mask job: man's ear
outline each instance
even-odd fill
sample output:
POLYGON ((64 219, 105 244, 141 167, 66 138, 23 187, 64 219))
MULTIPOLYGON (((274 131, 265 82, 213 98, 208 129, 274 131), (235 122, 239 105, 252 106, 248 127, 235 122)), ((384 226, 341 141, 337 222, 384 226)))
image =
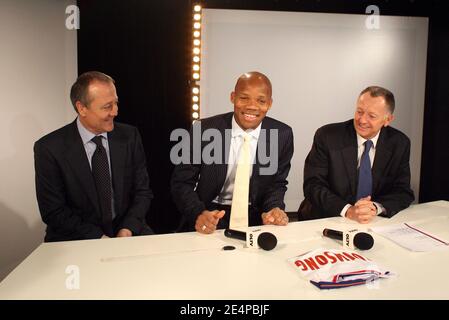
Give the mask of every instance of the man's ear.
POLYGON ((85 111, 86 107, 79 101, 78 102, 77 100, 75 105, 79 115, 83 116, 85 115, 85 111))
POLYGON ((268 104, 268 110, 270 110, 272 106, 273 100, 271 97, 268 104))
POLYGON ((231 92, 230 96, 230 100, 232 104, 234 104, 235 98, 235 92, 233 92, 235 91, 231 92))
POLYGON ((385 116, 385 120, 384 127, 386 127, 390 125, 390 124, 394 119, 394 115, 390 113, 387 113, 385 116))

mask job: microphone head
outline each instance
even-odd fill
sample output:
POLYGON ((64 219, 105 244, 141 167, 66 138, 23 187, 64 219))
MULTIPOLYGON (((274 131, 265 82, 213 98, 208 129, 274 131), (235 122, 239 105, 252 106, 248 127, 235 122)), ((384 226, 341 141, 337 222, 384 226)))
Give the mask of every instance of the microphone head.
POLYGON ((272 233, 266 232, 261 232, 257 239, 257 242, 260 248, 261 248, 268 251, 271 250, 276 247, 277 243, 277 238, 272 233))
POLYGON ((360 232, 356 234, 353 239, 354 246, 361 250, 367 250, 372 248, 374 243, 374 239, 373 238, 370 234, 362 232, 360 232))

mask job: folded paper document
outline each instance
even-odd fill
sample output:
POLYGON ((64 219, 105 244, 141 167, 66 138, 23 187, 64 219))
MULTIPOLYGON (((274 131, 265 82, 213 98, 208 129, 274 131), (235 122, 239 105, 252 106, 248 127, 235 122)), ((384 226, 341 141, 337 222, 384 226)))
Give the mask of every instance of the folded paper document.
POLYGON ((449 242, 436 236, 431 234, 423 229, 409 223, 403 223, 388 226, 376 227, 371 228, 371 230, 387 238, 401 246, 411 251, 422 252, 431 251, 449 248, 449 242))

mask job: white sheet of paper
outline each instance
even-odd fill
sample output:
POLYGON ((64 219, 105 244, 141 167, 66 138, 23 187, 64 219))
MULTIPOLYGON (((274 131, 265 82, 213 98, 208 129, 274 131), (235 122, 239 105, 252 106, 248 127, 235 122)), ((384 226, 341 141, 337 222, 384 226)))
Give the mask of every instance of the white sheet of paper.
POLYGON ((449 248, 449 242, 432 235, 424 230, 416 227, 408 223, 398 224, 389 226, 375 227, 371 228, 371 230, 387 238, 401 246, 411 251, 422 252, 438 250, 445 248, 449 248))

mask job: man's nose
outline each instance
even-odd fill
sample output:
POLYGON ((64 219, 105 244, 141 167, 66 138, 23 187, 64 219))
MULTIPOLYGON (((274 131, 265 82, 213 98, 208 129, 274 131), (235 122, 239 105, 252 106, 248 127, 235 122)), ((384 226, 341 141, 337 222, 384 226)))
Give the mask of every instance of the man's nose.
POLYGON ((359 117, 359 122, 366 123, 367 122, 366 115, 365 116, 364 114, 359 117))
POLYGON ((110 115, 115 117, 116 116, 118 115, 118 105, 116 104, 115 103, 111 111, 110 115))
POLYGON ((247 108, 256 109, 258 108, 257 103, 257 101, 252 99, 250 99, 248 105, 247 103, 247 108))

